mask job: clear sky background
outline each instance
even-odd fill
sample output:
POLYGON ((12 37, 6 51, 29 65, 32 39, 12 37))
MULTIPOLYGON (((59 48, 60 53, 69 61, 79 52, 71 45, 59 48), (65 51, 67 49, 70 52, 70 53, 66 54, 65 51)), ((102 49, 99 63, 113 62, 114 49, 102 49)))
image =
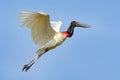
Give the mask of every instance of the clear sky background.
POLYGON ((120 0, 1 0, 0 3, 0 55, 1 53, 0 60, 0 79, 3 80, 120 80, 120 0), (29 29, 25 29, 20 26, 18 18, 19 14, 21 10, 34 11, 41 11, 49 13, 51 20, 58 21, 60 20, 64 22, 61 28, 61 32, 67 29, 71 21, 74 20, 90 24, 92 27, 88 29, 80 28, 76 28, 73 36, 65 41, 62 45, 53 50, 48 52, 39 59, 31 68, 26 74, 26 72, 22 72, 22 68, 24 64, 28 63, 35 55, 36 50, 40 48, 39 46, 36 46, 32 40, 30 31, 29 29))

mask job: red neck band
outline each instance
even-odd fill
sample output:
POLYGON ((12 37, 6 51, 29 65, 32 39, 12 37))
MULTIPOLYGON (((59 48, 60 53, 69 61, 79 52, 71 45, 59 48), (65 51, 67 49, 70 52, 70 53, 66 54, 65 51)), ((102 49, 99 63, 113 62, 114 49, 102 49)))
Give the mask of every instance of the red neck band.
POLYGON ((66 31, 61 32, 67 37, 71 37, 71 35, 66 31))

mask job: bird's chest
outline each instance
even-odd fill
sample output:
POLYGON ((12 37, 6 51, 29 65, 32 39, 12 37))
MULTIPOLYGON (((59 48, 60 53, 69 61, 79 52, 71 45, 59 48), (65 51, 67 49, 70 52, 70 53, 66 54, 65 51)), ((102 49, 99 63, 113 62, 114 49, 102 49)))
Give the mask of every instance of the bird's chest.
POLYGON ((61 33, 57 34, 56 35, 54 38, 54 39, 56 43, 56 45, 59 45, 65 41, 67 37, 61 33))
POLYGON ((56 33, 58 34, 54 34, 56 35, 52 38, 54 39, 52 39, 44 46, 47 47, 50 49, 53 49, 61 44, 65 41, 67 37, 61 33, 56 33))

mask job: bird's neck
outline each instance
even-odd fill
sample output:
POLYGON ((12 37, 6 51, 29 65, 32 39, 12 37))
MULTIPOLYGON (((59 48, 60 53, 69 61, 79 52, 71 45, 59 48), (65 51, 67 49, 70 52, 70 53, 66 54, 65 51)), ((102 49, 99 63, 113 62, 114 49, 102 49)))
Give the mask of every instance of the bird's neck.
POLYGON ((72 37, 72 34, 73 36, 75 26, 74 25, 70 25, 68 29, 66 30, 68 31, 63 31, 62 33, 67 37, 72 37))
POLYGON ((71 35, 69 36, 72 37, 72 34, 73 36, 75 26, 72 25, 71 24, 67 30, 67 33, 71 35))

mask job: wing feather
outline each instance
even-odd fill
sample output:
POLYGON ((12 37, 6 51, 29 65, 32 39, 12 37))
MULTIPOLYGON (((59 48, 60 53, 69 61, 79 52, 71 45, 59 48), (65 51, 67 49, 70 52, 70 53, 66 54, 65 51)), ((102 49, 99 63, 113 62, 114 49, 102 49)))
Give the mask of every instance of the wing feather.
POLYGON ((56 32, 60 32, 60 28, 62 24, 62 21, 57 21, 59 22, 54 21, 51 21, 50 23, 52 27, 56 32))
POLYGON ((32 37, 34 42, 35 42, 35 44, 43 46, 44 45, 50 40, 53 38, 56 32, 57 31, 53 30, 50 24, 50 18, 48 14, 46 13, 40 12, 36 12, 25 11, 21 12, 20 20, 23 26, 26 27, 30 28, 31 30, 32 37))

